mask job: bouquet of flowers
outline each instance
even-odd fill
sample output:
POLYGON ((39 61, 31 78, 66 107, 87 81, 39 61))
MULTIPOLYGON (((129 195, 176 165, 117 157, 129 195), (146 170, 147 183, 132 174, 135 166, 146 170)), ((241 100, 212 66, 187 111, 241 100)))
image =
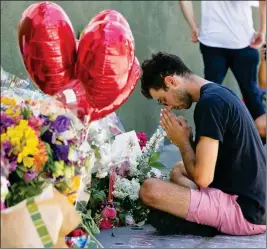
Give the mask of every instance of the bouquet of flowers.
POLYGON ((0 123, 1 135, 1 146, 2 148, 1 159, 7 167, 10 185, 9 192, 6 197, 5 202, 8 208, 28 198, 40 194, 44 188, 47 181, 51 183, 62 193, 68 195, 69 200, 74 203, 80 183, 81 168, 89 168, 90 158, 91 152, 90 147, 80 136, 78 127, 75 127, 72 118, 69 114, 58 114, 49 108, 49 104, 44 100, 22 100, 18 98, 10 98, 3 89, 1 100, 1 119, 0 123))
MULTIPOLYGON (((39 92, 18 88, 1 87, 1 111, 0 115, 1 149, 1 211, 20 204, 25 200, 38 196, 51 184, 60 192, 65 195, 72 204, 79 203, 83 201, 88 202, 90 195, 91 172, 93 168, 98 171, 94 166, 94 162, 101 161, 103 155, 108 156, 108 152, 102 149, 102 140, 98 140, 101 134, 95 134, 81 123, 80 120, 69 111, 63 107, 61 103, 50 97, 39 92)), ((78 210, 82 218, 81 227, 91 236, 86 235, 86 242, 90 241, 89 245, 95 244, 102 245, 95 240, 91 240, 99 231, 91 219, 90 214, 82 212, 85 210, 78 210)), ((2 82, 6 86, 6 80, 2 82)))
MULTIPOLYGON (((110 170, 107 176, 100 178, 95 174, 92 176, 91 197, 87 207, 92 212, 92 216, 97 225, 102 229, 107 229, 115 226, 128 225, 140 225, 144 224, 148 216, 149 210, 141 201, 139 198, 139 193, 140 187, 145 180, 152 177, 163 179, 165 177, 159 169, 165 167, 160 163, 158 161, 160 154, 158 150, 159 145, 164 138, 165 134, 162 129, 158 129, 147 143, 147 139, 146 134, 142 132, 137 134, 139 145, 142 148, 141 153, 134 157, 133 157, 131 153, 126 153, 123 155, 124 161, 118 164, 110 170)), ((129 148, 133 147, 132 141, 123 151, 129 151, 129 148)))

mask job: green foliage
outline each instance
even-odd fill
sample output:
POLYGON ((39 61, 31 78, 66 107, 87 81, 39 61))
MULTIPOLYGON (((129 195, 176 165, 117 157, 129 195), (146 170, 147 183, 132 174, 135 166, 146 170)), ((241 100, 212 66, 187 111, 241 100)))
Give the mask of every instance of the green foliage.
POLYGON ((6 202, 8 208, 9 207, 13 206, 26 199, 32 197, 39 195, 43 190, 45 188, 46 184, 43 180, 43 182, 39 180, 31 181, 27 183, 28 182, 23 181, 19 181, 15 183, 11 186, 10 190, 6 198, 6 202))
POLYGON ((157 160, 158 160, 160 156, 160 152, 156 152, 152 153, 149 159, 149 164, 151 164, 157 162, 157 160))
POLYGON ((50 125, 48 125, 43 127, 42 127, 40 131, 40 136, 42 136, 50 127, 50 125))
POLYGON ((22 113, 21 113, 23 117, 23 119, 28 120, 31 115, 32 112, 31 111, 29 107, 25 107, 23 108, 22 109, 22 113))
POLYGON ((45 165, 44 166, 44 171, 47 172, 54 172, 55 170, 55 166, 53 156, 53 150, 51 148, 50 144, 49 144, 45 142, 43 143, 45 144, 47 153, 48 159, 45 165))

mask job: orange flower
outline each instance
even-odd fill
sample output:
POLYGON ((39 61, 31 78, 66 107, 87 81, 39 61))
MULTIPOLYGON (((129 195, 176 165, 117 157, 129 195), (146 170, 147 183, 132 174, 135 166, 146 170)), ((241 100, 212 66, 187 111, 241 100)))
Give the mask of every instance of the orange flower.
POLYGON ((47 152, 46 153, 46 148, 45 144, 41 141, 39 141, 38 148, 39 153, 38 154, 34 156, 34 166, 36 171, 39 171, 41 169, 48 159, 47 152))

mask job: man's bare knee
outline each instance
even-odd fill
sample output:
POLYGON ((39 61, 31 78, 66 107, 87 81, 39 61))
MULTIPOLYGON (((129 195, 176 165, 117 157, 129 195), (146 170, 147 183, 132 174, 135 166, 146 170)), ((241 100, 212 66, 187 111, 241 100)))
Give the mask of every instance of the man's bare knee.
POLYGON ((142 185, 140 189, 140 193, 139 194, 141 199, 146 205, 151 206, 158 200, 157 196, 158 196, 157 184, 159 180, 151 178, 146 180, 145 181, 142 185))
POLYGON ((189 188, 187 188, 168 182, 157 179, 147 179, 141 187, 140 192, 140 198, 146 205, 162 211, 167 212, 182 218, 185 218, 188 212, 190 201, 190 192, 189 188))

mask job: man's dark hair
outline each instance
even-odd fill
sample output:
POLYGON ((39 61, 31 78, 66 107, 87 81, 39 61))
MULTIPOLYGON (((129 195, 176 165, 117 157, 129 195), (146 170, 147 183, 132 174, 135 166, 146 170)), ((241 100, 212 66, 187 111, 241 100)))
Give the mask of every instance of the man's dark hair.
POLYGON ((165 77, 170 75, 187 76, 192 74, 191 70, 186 67, 186 66, 178 56, 161 52, 152 55, 152 59, 146 60, 142 63, 142 69, 143 73, 141 79, 141 91, 143 95, 147 98, 151 99, 152 97, 150 94, 149 90, 152 89, 158 90, 161 89, 167 90, 164 80, 165 77))

